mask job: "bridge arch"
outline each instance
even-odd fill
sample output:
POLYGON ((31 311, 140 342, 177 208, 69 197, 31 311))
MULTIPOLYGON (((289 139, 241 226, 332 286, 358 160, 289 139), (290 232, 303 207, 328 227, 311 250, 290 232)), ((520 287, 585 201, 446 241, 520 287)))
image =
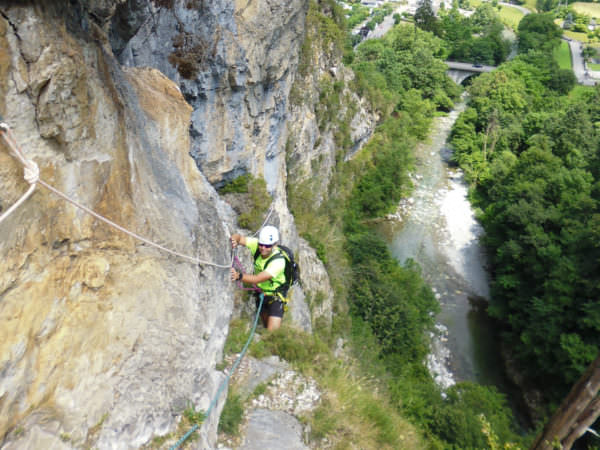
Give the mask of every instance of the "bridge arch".
POLYGON ((479 75, 481 73, 479 72, 472 72, 453 69, 449 69, 446 73, 455 83, 460 85, 461 84, 467 79, 475 75, 479 75))
POLYGON ((493 71, 497 67, 478 64, 467 63, 450 61, 446 61, 448 68, 447 72, 448 76, 454 80, 457 84, 461 84, 468 78, 472 76, 480 73, 489 72, 493 71))

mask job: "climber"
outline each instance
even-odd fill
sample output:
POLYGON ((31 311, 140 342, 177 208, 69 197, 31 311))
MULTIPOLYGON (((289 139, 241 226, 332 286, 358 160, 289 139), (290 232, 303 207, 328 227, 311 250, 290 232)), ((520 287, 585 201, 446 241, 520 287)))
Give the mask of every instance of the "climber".
MULTIPOLYGON (((263 325, 270 331, 276 330, 280 327, 284 312, 284 299, 276 290, 285 283, 285 258, 276 256, 282 252, 277 245, 279 238, 279 231, 273 226, 265 226, 260 230, 259 237, 247 237, 236 233, 230 237, 232 248, 236 248, 240 244, 246 246, 254 256, 254 275, 242 273, 234 268, 230 270, 232 282, 239 280, 244 283, 255 284, 260 288, 264 297, 262 308, 260 314, 263 325)), ((260 304, 260 298, 258 295, 256 301, 257 309, 260 304)))

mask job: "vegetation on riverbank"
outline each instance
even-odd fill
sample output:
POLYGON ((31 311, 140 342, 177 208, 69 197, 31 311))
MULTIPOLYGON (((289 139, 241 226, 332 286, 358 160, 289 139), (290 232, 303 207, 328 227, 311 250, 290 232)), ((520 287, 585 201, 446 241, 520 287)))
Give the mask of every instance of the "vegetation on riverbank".
MULTIPOLYGON (((412 150, 418 141, 426 138, 435 111, 449 111, 460 90, 446 75, 444 62, 449 47, 439 38, 410 26, 398 25, 381 40, 366 40, 353 52, 345 52, 345 61, 354 69, 355 81, 350 88, 367 98, 380 115, 380 123, 370 141, 353 160, 345 163, 339 157, 325 200, 319 205, 310 180, 295 184, 292 164, 289 174, 289 203, 299 230, 319 252, 329 271, 336 298, 335 317, 332 330, 319 329, 315 336, 331 345, 341 336, 345 338, 355 362, 352 370, 358 377, 372 380, 371 390, 379 393, 389 401, 381 403, 383 416, 394 417, 399 414, 409 420, 426 438, 428 448, 481 448, 490 446, 489 436, 497 436, 501 443, 519 441, 512 428, 513 419, 502 395, 490 388, 464 383, 443 394, 432 378, 424 364, 437 305, 431 291, 420 277, 418 267, 410 262, 404 267, 393 259, 385 243, 367 224, 369 220, 394 210, 399 200, 410 191, 407 174, 412 166, 412 150)), ((319 124, 322 133, 338 133, 339 124, 334 113, 343 110, 340 103, 348 100, 340 95, 320 95, 319 117, 329 117, 329 122, 319 124)), ((319 14, 319 20, 307 19, 317 27, 325 24, 330 31, 334 23, 340 24, 339 16, 325 18, 324 9, 335 15, 342 14, 331 1, 323 10, 311 7, 311 14, 319 14)), ((389 422, 376 419, 381 416, 364 411, 354 411, 360 415, 360 422, 369 425, 378 436, 387 436, 389 422)), ((322 427, 320 431, 343 447, 351 441, 322 427)), ((350 149, 348 140, 340 139, 337 153, 344 156, 350 149)), ((321 30, 313 29, 306 37, 311 42, 317 42, 311 34, 323 36, 321 30)), ((318 412, 335 421, 335 412, 325 409, 318 412)), ((331 394, 342 397, 339 385, 331 394)), ((310 57, 310 48, 304 48, 303 57, 310 57)), ((401 427, 394 432, 402 436, 406 431, 401 427)), ((386 440, 381 447, 398 445, 386 440)), ((324 48, 331 48, 330 44, 321 42, 324 48)), ((357 438, 353 433, 347 439, 357 438)))
POLYGON ((520 27, 521 54, 492 73, 481 75, 469 88, 471 99, 469 106, 456 123, 451 136, 456 158, 472 185, 472 198, 479 209, 479 217, 486 231, 485 241, 491 256, 493 280, 490 312, 502 324, 504 340, 531 387, 539 387, 548 413, 559 402, 597 354, 600 343, 600 256, 600 162, 599 157, 600 89, 579 87, 572 90, 574 80, 568 80, 551 58, 561 32, 543 15, 531 15, 520 27))

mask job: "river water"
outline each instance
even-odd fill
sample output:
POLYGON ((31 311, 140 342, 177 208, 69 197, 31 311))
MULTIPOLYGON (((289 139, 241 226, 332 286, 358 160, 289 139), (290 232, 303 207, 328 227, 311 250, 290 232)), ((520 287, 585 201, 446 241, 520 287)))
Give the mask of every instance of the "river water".
POLYGON ((441 311, 437 317, 437 333, 433 340, 433 348, 428 360, 428 366, 440 386, 447 387, 458 381, 475 381, 481 384, 492 384, 503 390, 502 366, 492 327, 484 311, 489 295, 489 279, 486 270, 486 256, 478 241, 483 231, 476 219, 467 198, 467 188, 460 169, 450 166, 451 149, 445 144, 452 126, 466 105, 461 102, 448 116, 436 118, 428 141, 416 148, 416 168, 412 176, 415 187, 411 197, 402 201, 395 215, 389 220, 381 223, 378 228, 386 239, 394 257, 402 264, 409 258, 421 265, 423 276, 433 290, 441 306, 441 311))

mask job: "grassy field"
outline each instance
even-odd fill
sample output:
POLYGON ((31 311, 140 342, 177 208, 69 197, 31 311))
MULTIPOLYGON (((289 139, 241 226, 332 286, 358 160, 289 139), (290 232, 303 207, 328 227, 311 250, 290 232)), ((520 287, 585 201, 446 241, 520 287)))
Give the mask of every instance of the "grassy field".
POLYGON ((566 41, 561 41, 561 45, 554 50, 554 58, 558 63, 560 68, 567 69, 572 69, 572 61, 571 57, 570 48, 566 41))
POLYGON ((567 30, 563 30, 563 35, 573 40, 586 43, 591 41, 590 40, 589 38, 588 38, 586 33, 572 32, 574 31, 567 30))
MULTIPOLYGON (((326 439, 332 449, 394 449, 419 450, 430 447, 418 427, 406 420, 391 403, 386 392, 385 382, 378 378, 378 360, 368 361, 369 354, 358 360, 347 347, 343 361, 335 357, 324 341, 314 334, 308 334, 284 324, 282 328, 272 333, 261 332, 260 339, 254 339, 249 348, 249 354, 259 359, 269 355, 277 355, 288 362, 298 372, 315 380, 323 392, 320 406, 312 412, 304 414, 302 420, 310 425, 310 438, 314 446, 320 444, 326 439)), ((268 395, 272 385, 268 382, 257 387, 253 393, 237 401, 235 405, 229 404, 234 399, 229 396, 223 412, 235 409, 239 411, 229 422, 226 429, 219 425, 221 431, 234 440, 243 419, 243 411, 250 408, 252 399, 262 394, 268 395)), ((228 337, 225 346, 225 353, 231 355, 240 350, 249 335, 251 318, 233 320, 230 325, 228 337)), ((230 389, 239 392, 240 384, 234 379, 230 389)), ((362 342, 366 349, 378 345, 373 342, 362 342)))
POLYGON ((590 70, 595 71, 600 71, 600 64, 597 64, 589 63, 588 66, 590 70))
MULTIPOLYGON (((524 15, 521 11, 516 8, 508 6, 501 5, 501 9, 497 12, 502 22, 507 26, 511 28, 516 31, 518 26, 518 24, 524 15)), ((479 0, 470 0, 471 7, 476 8, 485 1, 479 0)), ((529 5, 524 5, 527 7, 529 5)))
POLYGON ((502 5, 499 14, 500 18, 503 23, 511 28, 516 31, 519 23, 522 18, 523 18, 524 14, 518 9, 513 7, 507 6, 502 5))
POLYGON ((600 3, 594 3, 576 2, 569 5, 578 13, 587 15, 593 18, 600 18, 600 3))
POLYGON ((524 4, 522 6, 528 9, 532 12, 534 13, 537 12, 536 4, 536 0, 525 0, 524 4))
POLYGON ((594 90, 596 88, 592 86, 587 86, 576 84, 569 94, 569 97, 571 97, 575 99, 580 98, 583 94, 594 90))

